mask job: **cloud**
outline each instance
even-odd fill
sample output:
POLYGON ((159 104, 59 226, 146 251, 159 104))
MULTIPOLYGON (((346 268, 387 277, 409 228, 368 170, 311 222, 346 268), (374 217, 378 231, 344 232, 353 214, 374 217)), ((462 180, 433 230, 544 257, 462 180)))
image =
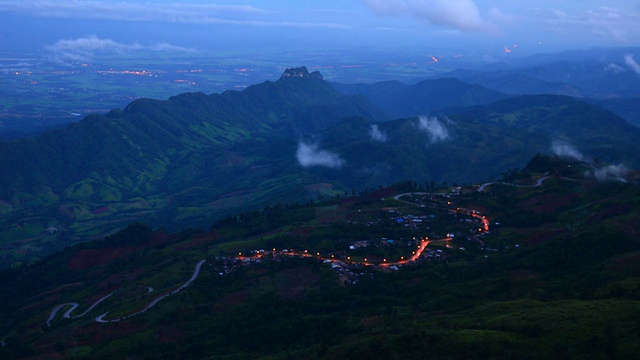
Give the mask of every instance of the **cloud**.
POLYGON ((603 68, 605 72, 612 72, 616 74, 622 73, 627 71, 626 69, 619 65, 614 63, 608 63, 603 68))
POLYGON ((376 124, 372 124, 370 128, 369 134, 372 140, 380 142, 386 142, 387 140, 387 136, 384 132, 380 131, 378 125, 376 124))
POLYGON ((296 157, 300 165, 306 168, 308 167, 319 166, 338 169, 345 165, 345 161, 337 154, 326 150, 322 150, 318 148, 318 144, 310 144, 300 141, 296 153, 296 157))
POLYGON ((586 157, 574 147, 565 142, 557 140, 552 143, 551 149, 554 154, 559 157, 580 161, 585 161, 586 157))
POLYGON ((102 55, 124 55, 133 51, 140 50, 159 51, 157 52, 168 51, 194 51, 194 50, 173 45, 166 43, 161 43, 149 46, 145 46, 137 44, 125 44, 114 41, 110 39, 103 39, 94 35, 88 37, 73 39, 60 40, 53 44, 45 46, 45 49, 53 60, 59 62, 84 62, 92 60, 95 56, 102 55))
POLYGON ((558 156, 563 158, 575 160, 583 162, 587 162, 591 170, 586 170, 585 175, 594 177, 599 181, 617 180, 618 181, 627 182, 627 178, 630 172, 628 168, 623 165, 597 165, 576 149, 570 145, 562 141, 555 141, 552 145, 552 151, 558 156))
POLYGON ((420 116, 418 123, 418 128, 423 131, 427 134, 431 143, 435 143, 444 141, 450 138, 449 132, 443 124, 436 117, 432 117, 420 116))
POLYGON ((274 12, 249 5, 194 4, 190 3, 160 3, 148 2, 142 3, 126 2, 62 0, 55 1, 51 0, 31 1, 5 1, 0 4, 0 11, 19 13, 46 18, 111 20, 112 21, 131 21, 194 24, 211 24, 311 28, 324 28, 345 29, 351 27, 343 24, 327 22, 266 21, 261 18, 274 12))
MULTIPOLYGON (((448 27, 464 32, 474 32, 497 33, 498 29, 496 24, 487 20, 482 17, 478 8, 473 0, 362 0, 372 11, 381 16, 412 16, 418 19, 426 21, 434 25, 448 27)), ((493 16, 506 17, 497 9, 492 9, 493 16)))
POLYGON ((548 30, 568 35, 572 33, 578 38, 584 39, 586 36, 593 44, 593 35, 606 39, 624 43, 628 42, 633 38, 637 39, 637 22, 638 20, 637 11, 631 9, 625 8, 623 3, 617 3, 616 7, 602 6, 588 9, 589 3, 585 1, 584 3, 575 5, 565 11, 557 10, 542 10, 538 9, 531 11, 527 17, 535 23, 547 24, 548 30))
POLYGON ((623 165, 617 164, 619 165, 609 165, 593 169, 593 175, 597 180, 601 181, 616 180, 624 182, 627 182, 627 177, 629 174, 629 169, 623 165))
POLYGON ((628 67, 637 74, 639 74, 640 76, 640 64, 637 64, 639 63, 635 61, 634 56, 630 54, 626 54, 625 57, 625 62, 628 67))

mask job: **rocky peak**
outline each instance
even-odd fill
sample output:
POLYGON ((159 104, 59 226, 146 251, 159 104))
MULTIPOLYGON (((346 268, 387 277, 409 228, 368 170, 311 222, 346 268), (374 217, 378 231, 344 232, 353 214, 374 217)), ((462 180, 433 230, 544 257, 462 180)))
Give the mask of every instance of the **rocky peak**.
POLYGON ((293 78, 297 77, 302 78, 309 78, 323 80, 322 74, 318 71, 316 71, 309 73, 308 69, 304 66, 300 67, 294 68, 287 68, 283 73, 280 79, 289 78, 293 78))

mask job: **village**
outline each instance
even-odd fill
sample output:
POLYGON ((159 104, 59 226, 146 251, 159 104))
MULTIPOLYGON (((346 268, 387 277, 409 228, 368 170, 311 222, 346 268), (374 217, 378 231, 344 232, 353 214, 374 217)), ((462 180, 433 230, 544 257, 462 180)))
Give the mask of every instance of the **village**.
POLYGON ((346 226, 362 226, 386 229, 388 234, 421 234, 417 236, 392 237, 388 235, 377 238, 350 240, 347 245, 328 252, 321 252, 308 249, 283 248, 257 249, 230 255, 216 257, 212 265, 219 276, 225 276, 242 267, 254 266, 271 261, 277 262, 293 257, 315 259, 330 267, 336 274, 341 284, 345 285, 356 284, 365 276, 373 276, 375 271, 398 271, 403 267, 432 262, 447 262, 455 252, 465 252, 470 246, 485 252, 485 257, 498 249, 485 246, 484 238, 490 233, 490 220, 477 210, 457 207, 451 201, 461 194, 461 188, 454 188, 448 193, 407 193, 395 196, 399 206, 383 207, 377 217, 366 216, 372 211, 355 210, 346 222, 346 226), (395 257, 383 255, 395 253, 395 257))

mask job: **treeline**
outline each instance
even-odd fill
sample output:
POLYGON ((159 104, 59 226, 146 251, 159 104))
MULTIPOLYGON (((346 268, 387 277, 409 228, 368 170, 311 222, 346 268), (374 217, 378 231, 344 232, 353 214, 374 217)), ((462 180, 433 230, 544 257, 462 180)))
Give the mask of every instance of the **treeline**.
POLYGON ((233 216, 229 216, 218 221, 212 225, 211 229, 221 229, 227 227, 238 227, 242 228, 246 231, 245 235, 248 236, 259 234, 287 225, 295 225, 295 224, 309 221, 316 216, 314 207, 310 204, 303 205, 294 203, 288 205, 278 204, 266 207, 261 210, 246 212, 233 216))

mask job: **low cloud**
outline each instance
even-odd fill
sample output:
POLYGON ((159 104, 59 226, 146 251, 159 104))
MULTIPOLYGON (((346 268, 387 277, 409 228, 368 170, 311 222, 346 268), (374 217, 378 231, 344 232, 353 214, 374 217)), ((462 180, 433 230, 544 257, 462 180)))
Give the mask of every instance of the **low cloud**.
POLYGON ((296 157, 300 165, 306 168, 308 167, 319 166, 338 169, 345 165, 345 161, 337 154, 333 152, 319 149, 318 144, 314 143, 310 144, 300 140, 296 153, 296 157))
POLYGON ((562 141, 555 141, 552 145, 552 150, 554 154, 562 158, 586 162, 590 169, 585 172, 586 176, 590 176, 595 178, 599 181, 607 181, 614 180, 626 182, 630 171, 626 166, 620 164, 614 165, 603 165, 597 164, 588 158, 572 146, 562 141))
POLYGON ((623 165, 617 164, 619 165, 609 165, 593 169, 593 175, 597 180, 602 181, 606 181, 615 180, 624 182, 628 182, 627 178, 630 172, 628 168, 623 165))
POLYGON ((604 71, 608 72, 612 72, 616 74, 622 73, 627 71, 625 68, 617 64, 613 63, 609 63, 604 66, 604 71))
POLYGON ((635 60, 633 55, 629 54, 626 54, 625 57, 625 62, 628 67, 637 74, 639 74, 640 76, 640 64, 635 60))
POLYGON ((194 50, 173 45, 166 43, 161 43, 149 46, 145 46, 137 44, 123 44, 110 39, 103 39, 94 35, 84 38, 60 40, 53 44, 45 46, 45 49, 53 60, 64 63, 69 62, 84 62, 92 60, 94 57, 102 55, 125 55, 134 51, 144 50, 161 52, 168 51, 174 52, 179 51, 183 52, 188 51, 194 51, 194 50))
POLYGON ((386 142, 388 138, 387 139, 387 135, 384 132, 380 131, 378 126, 377 124, 373 124, 370 128, 369 134, 372 140, 380 142, 386 142))
POLYGON ((442 122, 435 117, 431 117, 421 116, 418 121, 418 129, 425 132, 428 136, 429 140, 432 144, 444 141, 450 138, 449 132, 442 122))
MULTIPOLYGON (((464 32, 473 32, 498 33, 498 28, 496 24, 487 20, 481 16, 480 12, 476 4, 473 0, 362 0, 372 11, 381 16, 411 16, 421 20, 424 20, 434 25, 452 28, 464 32)), ((507 16, 502 13, 497 9, 493 9, 490 15, 496 18, 506 18, 507 16)))
POLYGON ((586 157, 580 152, 575 148, 569 144, 563 141, 554 141, 551 148, 552 152, 557 156, 563 158, 580 161, 585 161, 586 157))

